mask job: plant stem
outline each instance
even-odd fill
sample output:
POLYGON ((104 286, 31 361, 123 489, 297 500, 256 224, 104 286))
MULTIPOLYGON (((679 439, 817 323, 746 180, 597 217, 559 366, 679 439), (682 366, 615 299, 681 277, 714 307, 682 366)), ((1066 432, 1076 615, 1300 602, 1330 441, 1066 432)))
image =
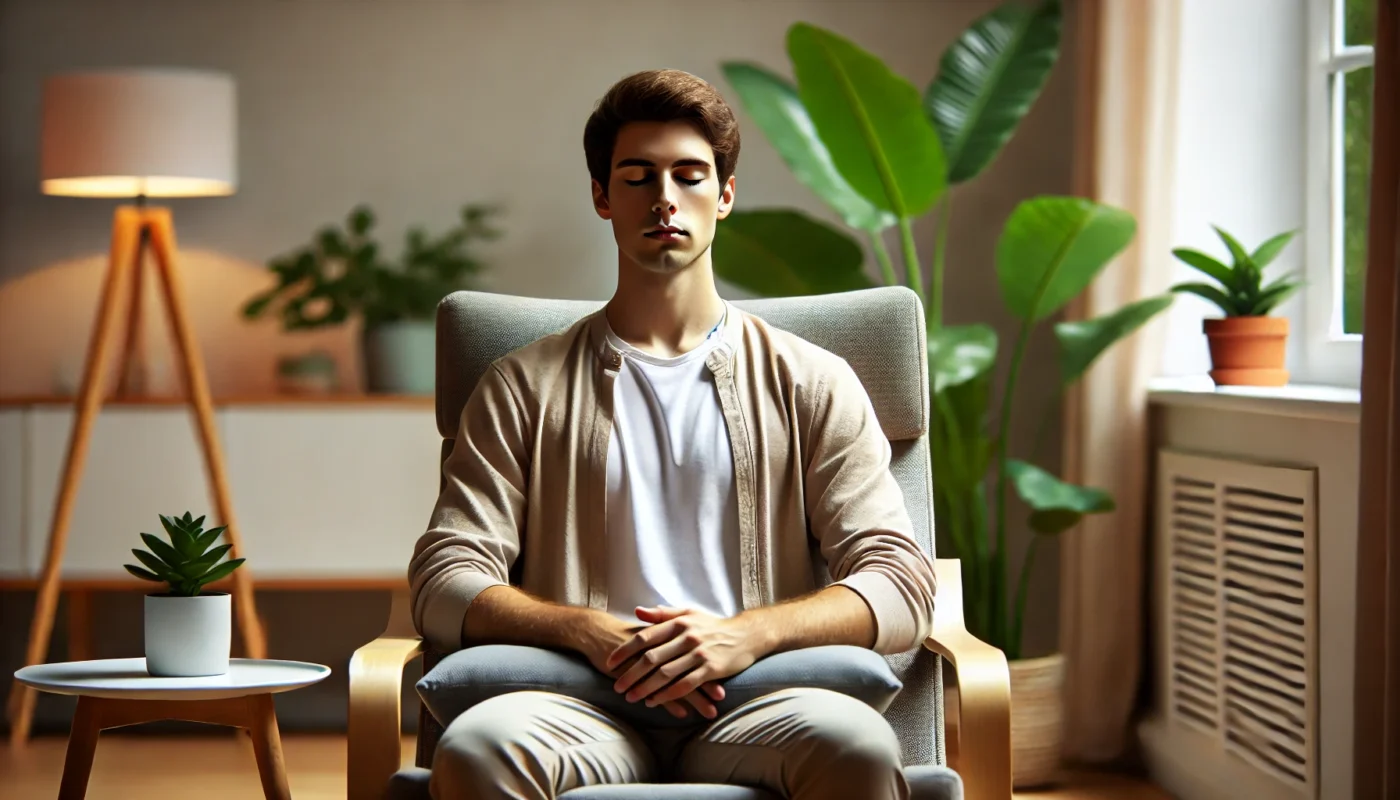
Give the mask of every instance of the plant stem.
POLYGON ((898 224, 900 229, 902 249, 902 253, 910 288, 916 292, 921 300, 927 305, 928 301, 924 288, 921 268, 918 258, 913 235, 911 222, 908 217, 901 217, 898 224))
POLYGON ((876 258, 881 268, 882 274, 886 285, 896 285, 898 281, 889 252, 885 244, 882 231, 870 230, 868 232, 876 258))
POLYGON ((942 307, 944 276, 944 256, 951 211, 951 195, 945 195, 935 245, 930 291, 928 303, 929 325, 932 330, 938 330, 942 325, 942 307))
POLYGON ((1027 588, 1031 569, 1038 546, 1042 537, 1040 534, 1033 534, 1022 563, 1014 605, 1014 617, 1012 633, 1005 644, 1008 661, 1020 658, 1022 645, 1022 627, 1027 588))
POLYGON ((1029 338, 1032 322, 1028 318, 1023 323, 1014 349, 1001 405, 996 458, 997 492, 995 500, 997 513, 996 524, 997 549, 993 559, 994 564, 992 580, 994 595, 992 601, 997 611, 995 622, 1004 643, 1007 634, 1005 610, 1006 570, 1007 565, 1006 550, 1006 467, 1010 421, 1014 400, 1014 393, 1021 364, 1029 338))

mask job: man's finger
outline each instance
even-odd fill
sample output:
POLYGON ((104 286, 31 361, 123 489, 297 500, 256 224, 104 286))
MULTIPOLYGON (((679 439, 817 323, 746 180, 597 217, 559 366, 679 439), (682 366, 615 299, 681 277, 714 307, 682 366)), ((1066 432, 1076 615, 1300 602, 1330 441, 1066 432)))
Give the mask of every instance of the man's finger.
POLYGON ((656 676, 658 669, 683 656, 695 646, 684 637, 678 637, 647 650, 638 656, 634 665, 615 681, 614 689, 619 693, 628 692, 628 702, 635 702, 651 693, 638 694, 637 685, 650 676, 656 676))
POLYGON ((710 681, 702 685, 701 690, 713 700, 717 702, 723 700, 725 696, 725 691, 722 685, 714 681, 710 681))
POLYGON ((693 692, 685 697, 685 701, 690 703, 702 716, 708 719, 714 719, 718 716, 718 712, 715 706, 700 692, 693 692))
POLYGON ((640 620, 653 624, 671 620, 689 613, 691 609, 663 606, 650 607, 637 607, 636 614, 640 620))
POLYGON ((648 704, 652 706, 670 701, 691 694, 698 687, 707 680, 709 668, 700 657, 691 655, 697 663, 682 677, 670 686, 664 689, 649 700, 648 704))
POLYGON ((640 631, 631 637, 611 653, 606 662, 608 669, 612 669, 632 656, 645 650, 670 640, 675 637, 681 629, 674 619, 667 622, 651 626, 640 631))
POLYGON ((664 707, 674 716, 680 719, 685 719, 688 715, 686 708, 681 703, 672 701, 665 704, 664 707))
MULTIPOLYGON (((674 656, 662 659, 659 667, 627 693, 628 702, 636 702, 649 698, 655 693, 683 677, 702 664, 704 660, 692 652, 682 651, 674 656)), ((660 652, 679 643, 683 643, 683 640, 672 640, 674 642, 650 652, 660 652)), ((680 699, 683 695, 677 695, 674 699, 680 699)), ((655 705, 655 701, 648 704, 655 705)))

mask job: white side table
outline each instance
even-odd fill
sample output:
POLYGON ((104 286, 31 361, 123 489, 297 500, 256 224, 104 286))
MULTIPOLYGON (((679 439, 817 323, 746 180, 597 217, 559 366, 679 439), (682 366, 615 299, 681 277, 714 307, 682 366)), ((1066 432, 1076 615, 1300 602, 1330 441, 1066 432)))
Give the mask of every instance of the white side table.
POLYGON ((69 738, 59 796, 60 800, 84 798, 100 731, 106 729, 163 720, 182 720, 239 727, 249 729, 265 796, 271 800, 290 800, 272 694, 311 685, 330 675, 329 667, 312 663, 264 659, 231 659, 227 675, 181 678, 149 677, 144 657, 40 664, 18 669, 15 679, 40 691, 78 696, 78 703, 69 738))

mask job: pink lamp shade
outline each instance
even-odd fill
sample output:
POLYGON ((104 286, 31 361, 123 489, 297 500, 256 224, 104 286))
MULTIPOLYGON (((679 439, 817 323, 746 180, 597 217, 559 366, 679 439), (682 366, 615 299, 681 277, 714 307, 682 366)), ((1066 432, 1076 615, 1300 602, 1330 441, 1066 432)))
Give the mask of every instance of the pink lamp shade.
POLYGON ((230 195, 236 190, 236 104, 234 79, 225 74, 191 69, 145 68, 66 73, 50 76, 44 82, 41 141, 41 187, 44 194, 91 197, 184 197, 230 195))

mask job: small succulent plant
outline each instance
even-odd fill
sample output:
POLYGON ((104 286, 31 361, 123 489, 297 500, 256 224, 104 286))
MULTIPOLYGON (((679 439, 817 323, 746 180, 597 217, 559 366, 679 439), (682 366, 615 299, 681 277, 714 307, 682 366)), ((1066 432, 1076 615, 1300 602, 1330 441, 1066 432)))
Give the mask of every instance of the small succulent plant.
POLYGON ((1195 294, 1216 304, 1226 317, 1265 316, 1304 284, 1293 275, 1284 275, 1265 285, 1262 276, 1263 271, 1288 244, 1296 232, 1290 231, 1279 234, 1267 240, 1251 253, 1245 250, 1238 240, 1217 226, 1215 230, 1231 254, 1233 263, 1229 266, 1202 252, 1188 248, 1176 248, 1172 252, 1180 260, 1217 281, 1219 285, 1192 282, 1176 284, 1171 291, 1195 294))
POLYGON ((150 533, 139 533, 151 551, 133 548, 132 552, 146 566, 124 565, 129 573, 144 580, 168 584, 171 595, 192 597, 200 595, 203 587, 228 576, 246 560, 238 558, 218 563, 231 548, 231 543, 210 548, 225 530, 226 526, 203 530, 204 515, 194 519, 188 511, 181 517, 160 515, 160 520, 170 539, 169 543, 150 533))

